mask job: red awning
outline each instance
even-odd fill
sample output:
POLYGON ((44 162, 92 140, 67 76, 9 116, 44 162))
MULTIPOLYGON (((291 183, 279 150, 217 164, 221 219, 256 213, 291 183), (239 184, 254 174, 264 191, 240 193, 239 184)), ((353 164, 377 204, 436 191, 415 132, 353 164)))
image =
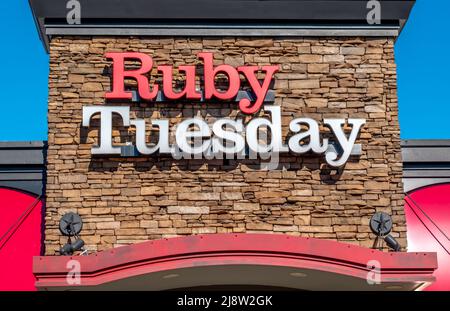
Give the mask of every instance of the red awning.
POLYGON ((265 286, 309 290, 416 290, 424 288, 434 281, 433 273, 437 266, 436 253, 428 253, 384 252, 340 242, 320 239, 297 237, 279 234, 212 234, 180 237, 150 241, 121 247, 84 256, 48 256, 34 257, 34 273, 37 279, 36 285, 39 290, 161 290, 223 285, 265 286), (72 260, 77 260, 80 268, 80 284, 68 284, 66 275, 76 267, 68 263, 72 260), (373 270, 374 264, 380 270, 373 270))

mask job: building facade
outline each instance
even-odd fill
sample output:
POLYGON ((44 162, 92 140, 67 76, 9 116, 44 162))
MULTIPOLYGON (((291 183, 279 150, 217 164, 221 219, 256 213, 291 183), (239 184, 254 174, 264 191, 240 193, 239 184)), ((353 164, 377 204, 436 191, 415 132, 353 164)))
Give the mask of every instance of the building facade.
MULTIPOLYGON (((400 290, 422 289, 435 281, 433 274, 437 267, 436 250, 419 248, 410 253, 403 182, 409 192, 425 182, 416 169, 416 154, 410 167, 404 168, 399 126, 394 44, 414 1, 381 1, 385 11, 381 24, 368 24, 366 1, 214 1, 117 1, 115 6, 107 6, 104 0, 90 1, 81 7, 81 23, 67 24, 67 7, 57 1, 32 0, 31 5, 41 37, 50 56, 48 119, 49 129, 45 168, 42 250, 33 262, 37 289, 167 289, 212 286, 259 286, 303 289, 400 290), (81 263, 81 284, 67 284, 67 257, 57 253, 68 240, 59 230, 60 217, 69 212, 76 212, 84 220, 81 236, 90 255, 69 257, 81 263), (392 217, 392 237, 400 244, 401 252, 373 249, 376 238, 368 225, 375 212, 384 212, 392 217), (223 156, 209 156, 208 151, 227 147, 216 142, 216 137, 227 136, 220 122, 233 125, 245 144, 239 149, 236 137, 234 149, 223 156), (373 262, 379 263, 380 281, 372 285, 367 278, 374 266, 373 262), (195 151, 188 138, 195 136, 201 140, 202 153, 195 151), (252 159, 251 151, 267 147, 268 161, 260 149, 252 159), (318 10, 325 5, 333 7, 326 11, 318 10)), ((407 157, 412 149, 405 145, 407 157)))

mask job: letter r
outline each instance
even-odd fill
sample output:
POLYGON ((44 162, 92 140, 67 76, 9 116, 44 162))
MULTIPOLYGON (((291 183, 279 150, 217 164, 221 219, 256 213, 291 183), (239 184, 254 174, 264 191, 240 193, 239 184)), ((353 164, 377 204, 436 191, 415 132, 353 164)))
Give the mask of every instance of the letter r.
POLYGON ((105 53, 105 57, 113 60, 112 91, 105 94, 106 99, 131 99, 133 94, 129 91, 125 91, 125 77, 133 78, 137 81, 139 94, 141 98, 148 100, 154 99, 158 93, 158 87, 156 84, 151 92, 150 89, 148 77, 144 75, 151 71, 153 64, 152 58, 148 55, 143 53, 133 52, 121 53, 115 52, 105 53), (141 62, 141 68, 134 70, 125 70, 125 59, 133 60, 137 60, 141 62))

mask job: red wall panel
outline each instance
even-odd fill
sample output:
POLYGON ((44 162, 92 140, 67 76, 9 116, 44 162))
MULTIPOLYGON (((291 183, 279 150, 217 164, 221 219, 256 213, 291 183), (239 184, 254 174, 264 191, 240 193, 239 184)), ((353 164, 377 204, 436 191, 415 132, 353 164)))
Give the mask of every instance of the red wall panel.
POLYGON ((33 256, 37 256, 41 255, 42 225, 42 202, 32 195, 10 189, 0 188, 0 290, 36 290, 35 285, 35 278, 32 271, 33 256), (5 233, 13 226, 13 229, 7 234, 5 233), (20 219, 19 223, 15 223, 20 219))
POLYGON ((437 252, 438 258, 438 268, 435 273, 436 282, 425 290, 441 290, 450 291, 450 242, 448 238, 450 235, 450 184, 441 184, 427 187, 417 190, 409 194, 405 199, 405 211, 407 222, 408 252, 422 252, 426 251, 437 252))

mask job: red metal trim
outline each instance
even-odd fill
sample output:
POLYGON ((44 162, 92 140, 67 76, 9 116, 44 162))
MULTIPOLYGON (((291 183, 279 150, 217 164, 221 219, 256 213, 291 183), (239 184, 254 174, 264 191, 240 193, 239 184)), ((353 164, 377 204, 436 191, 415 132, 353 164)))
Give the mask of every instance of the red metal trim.
POLYGON ((405 212, 407 227, 408 248, 412 251, 432 251, 437 253, 439 267, 434 273, 436 280, 433 284, 426 288, 427 291, 450 291, 450 242, 449 238, 450 232, 450 183, 421 187, 423 188, 413 191, 405 197, 405 212))
POLYGON ((299 268, 323 271, 365 279, 370 270, 367 266, 368 261, 377 260, 381 265, 381 282, 434 282, 433 272, 437 267, 436 253, 390 253, 334 241, 290 236, 279 234, 208 234, 150 241, 117 248, 86 256, 48 256, 34 257, 33 270, 37 279, 36 286, 42 288, 66 286, 67 262, 72 259, 79 260, 81 267, 82 286, 93 286, 133 276, 182 268, 205 266, 240 265, 247 264, 299 268))
POLYGON ((444 233, 437 225, 416 203, 411 197, 405 197, 405 203, 411 210, 417 218, 431 235, 439 244, 448 255, 450 255, 450 242, 447 237, 444 233))

